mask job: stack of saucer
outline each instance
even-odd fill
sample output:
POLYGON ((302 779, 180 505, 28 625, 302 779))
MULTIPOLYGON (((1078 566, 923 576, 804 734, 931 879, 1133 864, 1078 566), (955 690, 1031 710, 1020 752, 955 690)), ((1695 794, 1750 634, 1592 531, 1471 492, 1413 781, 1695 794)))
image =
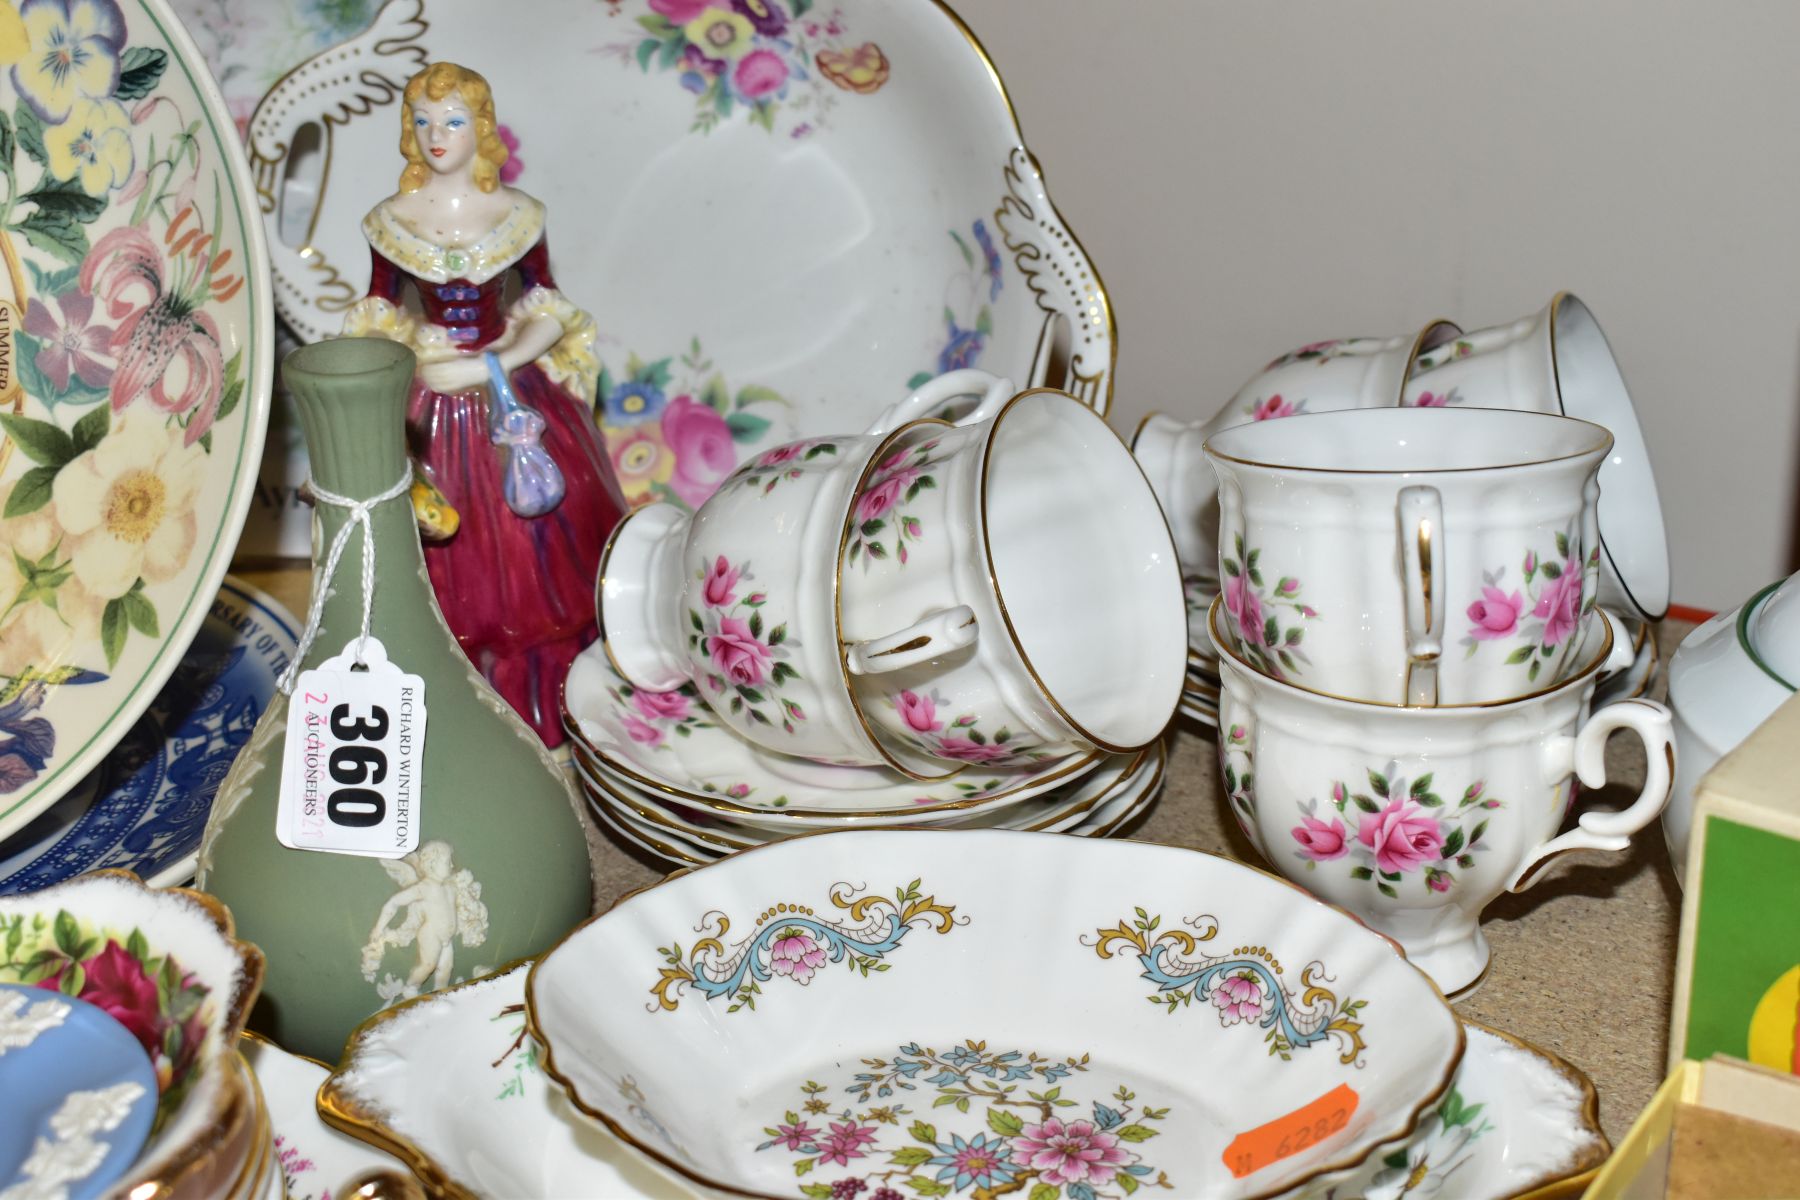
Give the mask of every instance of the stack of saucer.
POLYGON ((1184 716, 1210 727, 1217 727, 1221 684, 1218 661, 1206 631, 1208 611, 1218 591, 1216 580, 1199 574, 1183 574, 1183 588, 1187 606, 1189 637, 1187 665, 1179 711, 1184 716))
POLYGON ((690 866, 784 837, 830 829, 917 825, 1026 829, 1105 837, 1122 830, 1150 807, 1164 784, 1165 750, 1159 742, 1129 754, 1092 753, 1035 764, 984 769, 978 764, 948 779, 917 782, 889 768, 830 766, 762 751, 718 723, 690 687, 663 693, 639 692, 613 670, 599 645, 575 660, 565 685, 564 716, 578 781, 598 819, 620 838, 664 860, 690 866))

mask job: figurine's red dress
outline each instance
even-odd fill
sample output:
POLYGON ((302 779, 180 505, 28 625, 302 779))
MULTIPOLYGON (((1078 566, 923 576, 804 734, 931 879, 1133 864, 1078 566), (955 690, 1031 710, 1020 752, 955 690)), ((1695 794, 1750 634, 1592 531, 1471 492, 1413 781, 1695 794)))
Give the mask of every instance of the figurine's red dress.
POLYGON ((600 554, 611 529, 625 510, 586 397, 579 393, 592 388, 592 321, 561 297, 549 272, 540 206, 523 195, 514 213, 474 246, 448 252, 416 237, 380 206, 363 224, 373 249, 369 297, 353 312, 345 333, 376 333, 409 342, 426 358, 451 347, 473 355, 489 345, 512 323, 546 312, 564 323, 565 339, 540 360, 518 368, 509 376, 516 396, 545 419, 542 443, 562 473, 567 492, 557 507, 540 517, 519 517, 508 506, 503 492, 502 451, 490 442, 488 388, 442 395, 415 381, 407 415, 413 457, 459 516, 456 531, 446 540, 425 542, 425 560, 440 607, 466 654, 495 688, 551 748, 562 743, 559 692, 572 660, 597 637, 594 594, 600 554), (524 294, 509 313, 501 305, 506 278, 516 268, 524 294), (408 282, 417 290, 424 316, 417 322, 399 309, 408 282), (564 376, 560 385, 544 367, 564 376))

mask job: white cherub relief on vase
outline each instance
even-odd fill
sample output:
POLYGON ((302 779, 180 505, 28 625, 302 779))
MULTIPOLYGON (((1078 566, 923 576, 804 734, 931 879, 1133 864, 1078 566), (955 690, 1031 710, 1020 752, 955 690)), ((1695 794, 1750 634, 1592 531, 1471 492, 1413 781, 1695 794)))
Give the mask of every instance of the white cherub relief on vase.
POLYGON ((422 991, 440 989, 453 982, 454 949, 458 939, 464 947, 477 947, 486 940, 488 912, 481 900, 481 887, 469 869, 455 869, 451 845, 435 839, 400 859, 381 859, 381 865, 400 889, 384 903, 360 956, 363 978, 374 984, 387 948, 417 945, 416 961, 404 979, 388 973, 376 987, 385 1004, 419 995, 422 991))

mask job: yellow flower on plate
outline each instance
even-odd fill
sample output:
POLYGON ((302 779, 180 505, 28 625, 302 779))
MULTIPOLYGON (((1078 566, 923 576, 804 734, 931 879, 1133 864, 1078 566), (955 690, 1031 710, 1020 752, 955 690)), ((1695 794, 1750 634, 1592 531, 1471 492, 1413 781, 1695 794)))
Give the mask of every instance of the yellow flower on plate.
POLYGON ((181 429, 167 427, 164 417, 145 407, 131 408, 98 445, 73 459, 57 475, 51 492, 55 518, 66 534, 62 547, 69 558, 75 579, 100 598, 111 599, 124 595, 140 577, 150 584, 173 578, 185 566, 197 539, 197 523, 193 505, 203 478, 205 453, 199 446, 183 447, 181 429))
POLYGON ((662 439, 658 425, 651 424, 621 428, 603 427, 602 431, 606 441, 615 476, 625 499, 635 507, 655 498, 652 489, 655 484, 667 484, 672 477, 676 463, 675 455, 662 439))
POLYGON ((111 99, 75 99, 67 119, 60 124, 46 128, 43 135, 51 172, 58 180, 78 179, 82 190, 93 196, 102 196, 110 189, 122 186, 131 175, 134 163, 129 116, 121 104, 111 99))
MULTIPOLYGON (((76 100, 110 98, 118 82, 120 66, 119 50, 127 36, 124 16, 115 0, 24 0, 17 10, 28 45, 18 61, 11 80, 48 127, 66 120, 76 100)), ((0 21, 0 39, 7 32, 0 21)))
POLYGON ((0 66, 9 66, 22 60, 30 50, 30 39, 23 20, 14 5, 0 0, 0 66))
POLYGON ((684 26, 683 31, 690 43, 710 58, 734 61, 752 49, 754 28, 749 20, 736 12, 715 8, 710 8, 684 26))

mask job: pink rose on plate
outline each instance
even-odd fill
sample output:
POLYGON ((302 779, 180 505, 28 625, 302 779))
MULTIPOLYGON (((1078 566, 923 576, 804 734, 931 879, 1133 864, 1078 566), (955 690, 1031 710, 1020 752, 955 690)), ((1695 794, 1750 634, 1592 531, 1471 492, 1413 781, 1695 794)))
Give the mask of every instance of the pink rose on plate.
POLYGON ((859 496, 857 503, 857 518, 861 523, 882 517, 897 505, 906 491, 918 477, 921 472, 915 467, 902 467, 878 477, 870 487, 859 496))
POLYGON ((1357 834, 1358 841, 1373 852, 1379 869, 1390 874, 1410 871, 1442 858, 1444 836, 1438 821, 1404 794, 1394 796, 1380 812, 1362 814, 1357 834))
POLYGON ((1236 621, 1242 637, 1252 645, 1261 646, 1263 642, 1264 623, 1259 600, 1254 591, 1241 573, 1227 578, 1224 591, 1227 612, 1236 621))
POLYGON ((669 485, 679 498, 691 507, 697 508, 710 496, 716 487, 735 467, 736 455, 730 430, 722 416, 709 406, 685 394, 673 398, 661 419, 663 439, 677 457, 669 485))
POLYGON ((935 718, 935 705, 929 697, 920 695, 911 691, 903 690, 895 697, 895 705, 909 729, 920 732, 930 732, 941 728, 942 722, 935 718))
POLYGON ((1446 407, 1449 401, 1449 393, 1443 393, 1421 392, 1414 403, 1414 407, 1446 407))
POLYGON ((1540 594, 1532 615, 1545 620, 1543 644, 1547 646, 1560 645, 1579 629, 1583 592, 1583 579, 1579 563, 1571 559, 1564 565, 1561 575, 1551 581, 1540 594))
POLYGON ((756 459, 756 467, 770 467, 784 464, 797 458, 815 443, 808 441, 799 441, 782 445, 765 452, 756 459))
POLYGON ((1524 606, 1524 600, 1518 590, 1508 594, 1495 587, 1489 586, 1483 588, 1482 598, 1471 603, 1465 613, 1472 624, 1470 635, 1477 640, 1489 640, 1507 636, 1515 630, 1518 617, 1524 606))
POLYGON ((1347 832, 1342 822, 1334 818, 1328 823, 1311 816, 1303 816, 1301 825, 1296 826, 1291 830, 1292 835, 1300 845, 1300 852, 1313 861, 1325 861, 1342 857, 1347 851, 1347 832))
POLYGON ((1221 1012, 1223 1025, 1227 1026, 1240 1022, 1253 1022, 1261 1019, 1264 994, 1261 982, 1252 972, 1246 972, 1229 975, 1219 981, 1213 990, 1211 1000, 1221 1012))
POLYGON ((684 720, 690 715, 690 701, 688 696, 680 691, 660 692, 638 689, 632 693, 632 703, 642 717, 649 720, 684 720))
POLYGON ((781 929, 770 946, 770 969, 775 974, 788 976, 801 985, 806 985, 818 969, 825 963, 827 954, 808 931, 798 926, 781 929))
POLYGON ((771 667, 772 659, 769 648, 752 634, 746 621, 739 618, 726 616, 720 619, 718 631, 708 637, 707 648, 714 663, 727 678, 737 685, 753 686, 762 683, 771 667))
POLYGON ((961 736, 948 736, 939 739, 935 753, 939 756, 958 761, 977 763, 989 763, 1008 758, 1011 753, 1006 747, 992 743, 978 743, 961 736))
POLYGON ((786 61, 779 55, 767 49, 756 49, 747 54, 739 61, 734 74, 734 81, 739 92, 748 100, 754 100, 780 90, 787 82, 789 71, 786 61))
POLYGON ((704 603, 712 607, 726 607, 735 600, 734 588, 740 579, 741 570, 732 567, 724 556, 719 555, 709 570, 703 584, 704 603))
POLYGON ((1251 414, 1254 421, 1261 421, 1288 417, 1296 414, 1299 410, 1297 406, 1287 401, 1279 394, 1275 394, 1253 405, 1251 414))
POLYGON ((626 715, 622 720, 622 724, 629 737, 638 743, 653 747, 658 745, 663 741, 664 735, 657 727, 634 715, 626 715))

